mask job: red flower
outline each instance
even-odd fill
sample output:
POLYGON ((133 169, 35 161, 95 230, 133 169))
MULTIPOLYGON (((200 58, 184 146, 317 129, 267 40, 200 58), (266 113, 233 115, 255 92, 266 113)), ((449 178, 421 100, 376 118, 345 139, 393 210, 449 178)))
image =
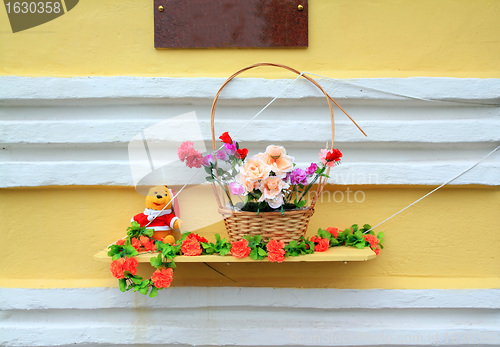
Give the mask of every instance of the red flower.
POLYGON ((117 245, 119 245, 123 246, 125 242, 125 239, 121 239, 117 241, 114 243, 117 245))
POLYGON ((165 288, 169 287, 173 279, 173 270, 172 268, 169 268, 165 269, 159 269, 154 272, 151 278, 151 279, 154 284, 156 288, 165 288))
MULTIPOLYGON (((184 255, 189 256, 197 256, 201 254, 202 252, 201 246, 199 242, 196 238, 197 237, 188 237, 182 242, 181 249, 184 255)), ((189 236, 194 235, 193 233, 189 236)))
POLYGON ((374 235, 370 234, 363 234, 364 238, 370 245, 370 246, 372 249, 377 247, 379 243, 379 239, 374 235))
POLYGON ((123 258, 119 258, 111 263, 110 270, 114 277, 118 279, 120 279, 124 278, 124 275, 123 264, 125 261, 125 259, 123 258))
POLYGON ((340 150, 336 149, 332 149, 327 153, 325 158, 327 162, 334 162, 339 161, 342 156, 342 154, 340 150))
POLYGON ((121 279, 125 277, 124 271, 128 271, 134 276, 137 272, 138 261, 134 258, 130 258, 124 257, 126 258, 121 258, 116 260, 111 263, 110 270, 115 278, 121 279))
POLYGON ((326 238, 317 238, 315 242, 315 246, 314 251, 317 252, 323 252, 328 250, 329 246, 329 240, 326 238))
POLYGON ((232 140, 228 133, 229 132, 225 132, 218 138, 220 139, 225 143, 232 144, 233 141, 232 140))
POLYGON ((141 243, 138 238, 132 238, 131 241, 131 245, 138 251, 140 251, 141 243))
POLYGON ((145 249, 147 251, 153 251, 153 253, 156 249, 156 246, 153 240, 147 236, 141 235, 140 237, 140 241, 142 245, 145 249))
POLYGON ((137 271, 138 261, 134 258, 129 258, 125 257, 125 261, 123 264, 123 270, 126 271, 130 272, 132 275, 136 275, 137 271))
POLYGON ((244 240, 234 242, 233 241, 232 246, 230 251, 233 256, 237 258, 244 258, 248 256, 249 256, 251 250, 248 246, 248 242, 246 239, 242 239, 244 240))
POLYGON ((246 157, 248 153, 248 149, 244 148, 242 149, 237 149, 237 153, 236 154, 237 158, 241 159, 242 160, 246 158, 244 157, 246 157))
POLYGON ((378 248, 380 240, 374 235, 370 234, 366 234, 364 235, 363 235, 365 239, 370 245, 370 247, 375 253, 377 256, 380 252, 380 248, 378 248))
POLYGON ((267 245, 266 247, 268 251, 268 257, 269 261, 273 262, 277 262, 280 263, 284 261, 285 250, 284 249, 284 243, 282 240, 278 241, 274 239, 272 239, 267 245))
POLYGON ((187 237, 191 237, 194 238, 199 242, 209 243, 207 242, 209 241, 205 238, 197 234, 191 234, 187 237))
POLYGON ((338 234, 340 230, 338 228, 330 227, 326 229, 334 238, 337 238, 338 234))

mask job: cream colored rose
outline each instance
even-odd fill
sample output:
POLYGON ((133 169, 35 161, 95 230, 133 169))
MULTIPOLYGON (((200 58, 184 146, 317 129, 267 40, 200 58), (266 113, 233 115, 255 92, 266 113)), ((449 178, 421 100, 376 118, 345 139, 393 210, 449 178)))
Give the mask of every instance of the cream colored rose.
POLYGON ((265 201, 273 208, 277 208, 281 206, 283 202, 282 189, 286 189, 290 185, 283 181, 280 177, 276 176, 269 176, 268 178, 264 179, 261 183, 259 188, 262 193, 262 195, 258 201, 265 201))
POLYGON ((293 170, 293 166, 294 158, 290 156, 286 155, 286 151, 284 147, 275 145, 271 145, 266 148, 266 152, 258 155, 258 157, 262 159, 264 163, 270 166, 272 171, 278 176, 283 177, 289 172, 293 170))
POLYGON ((253 181, 248 179, 245 175, 239 174, 235 176, 235 181, 240 184, 245 188, 245 192, 244 195, 248 194, 248 192, 252 192, 254 190, 258 189, 260 185, 259 181, 253 181))
POLYGON ((272 168, 261 160, 263 159, 254 156, 246 161, 240 169, 240 174, 245 176, 246 180, 256 182, 254 181, 262 180, 268 177, 272 168))

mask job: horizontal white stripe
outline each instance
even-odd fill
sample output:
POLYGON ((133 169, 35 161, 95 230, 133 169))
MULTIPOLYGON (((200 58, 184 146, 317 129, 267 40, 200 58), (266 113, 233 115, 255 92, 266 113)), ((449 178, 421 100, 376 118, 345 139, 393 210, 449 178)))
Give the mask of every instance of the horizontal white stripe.
POLYGON ((312 289, 232 288, 196 288, 182 287, 160 291, 158 297, 153 299, 134 293, 121 293, 116 289, 93 288, 85 289, 0 289, 0 307, 8 318, 0 321, 0 344, 8 346, 45 346, 79 344, 117 346, 142 344, 155 345, 179 344, 184 345, 286 346, 323 345, 362 346, 385 345, 412 345, 427 346, 439 344, 448 346, 481 345, 500 345, 500 327, 498 323, 500 290, 358 290, 312 289))
MULTIPOLYGON (((143 78, 125 77, 57 78, 0 77, 0 83, 6 86, 0 92, 0 153, 0 187, 59 185, 132 185, 127 152, 128 142, 140 131, 166 119, 193 111, 197 114, 203 138, 210 149, 211 143, 209 115, 211 100, 223 80, 210 78, 143 78)), ((500 141, 500 79, 395 78, 391 79, 361 79, 350 81, 321 81, 358 122, 368 134, 367 139, 336 109, 336 146, 344 152, 343 164, 334 170, 332 184, 408 184, 431 185, 440 184, 462 171, 496 147, 500 141), (367 89, 359 89, 358 84, 422 98, 432 98, 441 102, 416 101, 367 89)), ((318 152, 331 138, 327 103, 319 92, 301 80, 288 91, 284 100, 278 100, 238 135, 236 139, 252 153, 261 152, 271 142, 285 146, 298 163, 304 166, 318 159, 318 152)), ((224 92, 216 114, 216 134, 226 131, 234 133, 262 108, 271 97, 280 93, 290 80, 241 79, 230 84, 224 92)), ((470 172, 451 184, 500 185, 500 154, 496 153, 470 172)), ((166 152, 174 156, 178 143, 188 139, 175 129, 177 123, 172 122, 172 133, 164 134, 166 152)), ((185 184, 185 173, 174 174, 170 184, 185 184)))

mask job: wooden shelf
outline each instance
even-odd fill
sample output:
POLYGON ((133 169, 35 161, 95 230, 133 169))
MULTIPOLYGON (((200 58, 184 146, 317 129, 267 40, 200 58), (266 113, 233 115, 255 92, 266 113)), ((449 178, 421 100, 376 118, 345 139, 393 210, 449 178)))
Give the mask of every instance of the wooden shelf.
MULTIPOLYGON (((322 262, 339 261, 343 262, 352 261, 365 261, 373 259, 377 256, 368 246, 363 249, 359 249, 352 247, 339 246, 328 249, 326 252, 317 252, 313 254, 303 255, 295 257, 286 257, 284 262, 322 262)), ((210 263, 235 263, 240 262, 244 263, 255 262, 270 262, 267 258, 263 260, 255 260, 248 257, 241 259, 236 258, 230 255, 223 256, 217 255, 201 255, 199 256, 178 256, 174 259, 176 263, 197 263, 201 262, 210 263)), ((111 262, 111 258, 107 254, 108 250, 103 250, 94 255, 94 259, 101 262, 111 262)), ((151 257, 156 254, 151 253, 142 253, 135 257, 141 263, 149 263, 151 257)))

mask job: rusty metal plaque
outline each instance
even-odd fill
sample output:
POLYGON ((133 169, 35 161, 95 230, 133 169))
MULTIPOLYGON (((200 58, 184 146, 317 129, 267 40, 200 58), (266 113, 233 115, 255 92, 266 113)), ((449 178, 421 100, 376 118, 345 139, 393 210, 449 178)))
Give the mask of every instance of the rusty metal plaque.
POLYGON ((239 47, 244 48, 259 47, 308 47, 308 0, 154 0, 154 31, 156 48, 194 48, 239 47))

